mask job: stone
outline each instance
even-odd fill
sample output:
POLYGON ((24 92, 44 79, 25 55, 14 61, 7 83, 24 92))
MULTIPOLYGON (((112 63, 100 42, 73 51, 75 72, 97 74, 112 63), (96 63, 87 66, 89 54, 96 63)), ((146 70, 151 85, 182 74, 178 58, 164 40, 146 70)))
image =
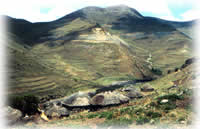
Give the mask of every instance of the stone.
POLYGON ((126 87, 121 90, 122 92, 126 92, 137 91, 137 89, 133 86, 128 86, 130 87, 126 87))
POLYGON ((155 120, 151 119, 150 122, 150 124, 155 124, 155 120))
POLYGON ((89 103, 91 98, 90 96, 94 96, 93 94, 91 95, 90 93, 84 92, 80 92, 76 93, 71 95, 71 96, 63 98, 61 101, 62 104, 69 106, 88 106, 91 104, 89 103))
POLYGON ((23 116, 22 112, 20 110, 12 108, 13 107, 8 106, 6 107, 4 108, 6 109, 4 109, 6 113, 5 112, 7 120, 7 121, 9 125, 11 125, 15 124, 21 120, 23 116))
POLYGON ((144 96, 133 86, 128 87, 124 88, 120 91, 125 92, 124 95, 131 99, 137 98, 141 98, 144 96))
POLYGON ((57 118, 69 116, 70 112, 71 111, 69 111, 64 107, 60 106, 62 105, 57 105, 56 103, 52 103, 48 105, 43 106, 46 108, 43 109, 46 116, 52 118, 56 117, 57 118))
POLYGON ((186 121, 183 120, 179 122, 182 124, 186 124, 186 121))
POLYGON ((44 112, 43 110, 40 115, 41 119, 45 121, 49 121, 49 120, 45 113, 44 112))
POLYGON ((42 115, 41 115, 38 113, 36 113, 36 114, 28 116, 27 116, 23 118, 22 119, 23 124, 29 125, 30 124, 40 124, 44 122, 45 122, 47 121, 43 119, 42 115))
POLYGON ((96 95, 92 98, 91 103, 93 105, 98 105, 105 106, 112 105, 116 105, 128 102, 129 100, 129 98, 128 97, 123 95, 118 92, 103 92, 105 93, 100 93, 96 95))
POLYGON ((143 92, 150 92, 154 91, 154 89, 151 85, 147 84, 145 85, 141 88, 142 93, 143 92))
POLYGON ((163 101, 162 99, 160 103, 163 104, 170 102, 167 100, 169 99, 163 99, 163 101))
POLYGON ((79 97, 75 99, 73 103, 73 105, 78 106, 85 106, 90 105, 89 100, 87 97, 82 97, 84 98, 79 97))
POLYGON ((139 92, 129 92, 129 94, 128 92, 126 96, 130 98, 131 99, 138 98, 142 98, 144 96, 139 92))

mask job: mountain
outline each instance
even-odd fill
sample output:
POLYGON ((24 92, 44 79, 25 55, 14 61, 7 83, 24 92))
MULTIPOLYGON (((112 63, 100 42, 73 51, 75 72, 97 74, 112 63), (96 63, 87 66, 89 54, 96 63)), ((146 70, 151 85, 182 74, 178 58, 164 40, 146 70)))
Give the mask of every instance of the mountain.
POLYGON ((9 68, 13 70, 10 73, 10 94, 23 94, 32 93, 41 96, 45 96, 49 95, 56 96, 64 96, 80 90, 92 90, 107 86, 117 81, 126 80, 141 80, 145 81, 157 78, 162 74, 165 75, 169 69, 173 69, 182 65, 186 59, 192 57, 192 40, 188 33, 194 22, 173 22, 151 17, 145 17, 135 10, 124 5, 120 5, 106 8, 92 7, 87 7, 74 12, 54 21, 50 22, 32 23, 25 20, 6 17, 10 28, 7 33, 10 38, 8 45, 9 52, 11 56, 9 68))

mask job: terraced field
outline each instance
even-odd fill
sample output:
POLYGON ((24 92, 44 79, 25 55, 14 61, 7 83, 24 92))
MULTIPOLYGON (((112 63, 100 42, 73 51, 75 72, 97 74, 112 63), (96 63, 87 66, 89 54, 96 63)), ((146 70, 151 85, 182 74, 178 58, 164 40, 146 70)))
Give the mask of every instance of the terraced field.
POLYGON ((11 92, 15 94, 19 94, 34 93, 49 92, 47 91, 52 90, 58 87, 58 85, 52 80, 44 76, 39 76, 41 77, 25 77, 17 79, 19 80, 15 85, 10 88, 11 92))

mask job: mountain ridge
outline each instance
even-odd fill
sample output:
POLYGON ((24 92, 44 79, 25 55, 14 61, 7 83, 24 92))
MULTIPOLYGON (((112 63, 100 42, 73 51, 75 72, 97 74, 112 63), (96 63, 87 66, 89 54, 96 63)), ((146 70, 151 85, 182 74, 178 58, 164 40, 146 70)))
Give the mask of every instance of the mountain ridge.
MULTIPOLYGON (((196 59, 192 53, 193 49, 192 36, 191 31, 193 26, 193 22, 171 22, 157 18, 140 16, 140 14, 126 6, 117 6, 104 9, 95 7, 90 7, 79 10, 52 22, 38 23, 31 23, 25 20, 11 19, 7 21, 10 28, 6 33, 8 37, 7 48, 7 54, 9 55, 7 69, 8 82, 6 94, 7 94, 10 106, 20 110, 24 116, 19 116, 25 126, 32 127, 37 123, 37 127, 51 127, 55 124, 67 127, 66 122, 83 125, 91 124, 97 126, 106 125, 110 128, 113 124, 129 126, 134 127, 139 124, 151 124, 152 128, 155 124, 162 124, 176 123, 187 124, 191 123, 193 95, 193 89, 192 82, 197 79, 195 72, 192 68, 196 65, 196 59), (40 123, 41 119, 48 120, 40 123)), ((7 110, 9 116, 13 117, 13 113, 7 110)))
MULTIPOLYGON (((168 69, 181 66, 185 60, 191 57, 191 39, 181 33, 181 31, 176 28, 180 26, 185 29, 189 29, 182 23, 172 26, 172 22, 164 21, 160 19, 141 16, 137 11, 126 6, 116 6, 107 8, 89 7, 78 10, 59 19, 51 22, 37 23, 32 23, 25 20, 20 20, 9 18, 8 23, 10 27, 8 34, 12 40, 14 46, 9 46, 11 53, 15 59, 13 57, 13 63, 12 68, 19 73, 10 79, 14 82, 18 83, 19 78, 31 78, 39 76, 45 76, 49 82, 49 86, 57 92, 52 94, 68 94, 72 91, 87 89, 91 89, 91 87, 100 87, 103 85, 108 85, 114 81, 132 79, 149 80, 161 77, 155 74, 155 69, 162 71, 164 75, 166 74, 168 69), (71 87, 70 91, 65 90, 66 87, 71 87), (50 85, 50 82, 55 82, 54 86, 50 85), (14 49, 16 45, 19 49, 14 49)), ((37 91, 33 90, 33 93, 39 93, 42 88, 44 91, 45 86, 37 91)), ((48 89, 43 93, 40 95, 44 95, 48 93, 48 89)))

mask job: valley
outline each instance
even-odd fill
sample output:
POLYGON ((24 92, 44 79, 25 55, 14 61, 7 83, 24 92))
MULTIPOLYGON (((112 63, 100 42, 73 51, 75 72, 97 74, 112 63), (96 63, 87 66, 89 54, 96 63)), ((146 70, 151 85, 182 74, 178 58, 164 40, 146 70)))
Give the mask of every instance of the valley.
POLYGON ((86 126, 92 128, 88 123, 97 126, 110 126, 113 124, 119 124, 119 126, 128 126, 148 124, 155 125, 158 123, 165 124, 191 125, 191 118, 194 112, 192 111, 193 89, 192 82, 196 80, 194 67, 196 59, 192 53, 193 41, 192 36, 190 32, 194 26, 195 21, 181 22, 176 22, 168 21, 157 18, 143 16, 134 9, 122 5, 105 8, 93 7, 87 7, 74 12, 54 21, 50 22, 32 23, 22 19, 17 19, 6 16, 7 21, 10 27, 7 32, 8 40, 7 46, 9 58, 7 67, 8 71, 8 90, 7 94, 13 108, 19 107, 27 96, 36 101, 34 97, 38 99, 36 107, 31 111, 27 111, 26 106, 22 109, 22 114, 37 118, 36 122, 22 118, 23 125, 28 128, 29 124, 36 127, 57 125, 61 126, 70 122, 86 126), (45 122, 44 117, 40 117, 42 111, 49 120, 45 122), (20 105, 15 105, 18 100, 20 105), (39 112, 39 116, 33 116, 39 112), (179 115, 181 111, 184 115, 179 115))

